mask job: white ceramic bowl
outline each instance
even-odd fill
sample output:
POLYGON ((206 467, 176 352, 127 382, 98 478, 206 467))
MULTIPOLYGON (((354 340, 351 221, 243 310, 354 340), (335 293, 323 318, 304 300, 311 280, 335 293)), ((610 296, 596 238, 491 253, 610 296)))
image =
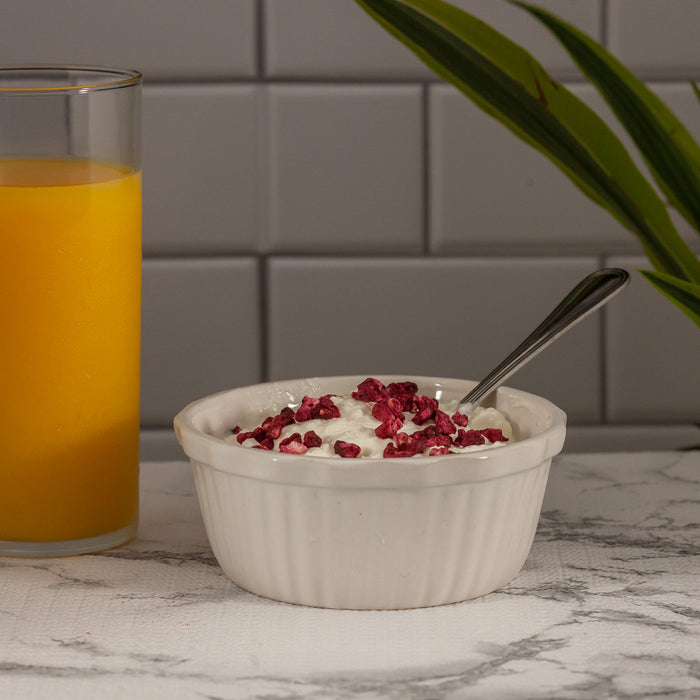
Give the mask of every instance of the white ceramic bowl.
MULTIPOLYGON (((176 436, 192 463, 199 501, 212 550, 225 573, 241 588, 271 599, 319 607, 354 609, 401 609, 446 604, 481 596, 505 585, 518 574, 529 553, 535 533, 552 457, 560 452, 564 442, 566 415, 549 401, 526 392, 505 388, 498 389, 495 405, 512 421, 517 441, 496 448, 447 456, 388 459, 352 459, 313 457, 253 449, 223 441, 235 425, 252 426, 306 395, 349 394, 366 376, 303 379, 260 384, 219 393, 191 403, 174 418, 176 436)), ((378 375, 383 382, 410 380, 418 384, 419 392, 441 399, 460 399, 475 383, 466 380, 378 375)))

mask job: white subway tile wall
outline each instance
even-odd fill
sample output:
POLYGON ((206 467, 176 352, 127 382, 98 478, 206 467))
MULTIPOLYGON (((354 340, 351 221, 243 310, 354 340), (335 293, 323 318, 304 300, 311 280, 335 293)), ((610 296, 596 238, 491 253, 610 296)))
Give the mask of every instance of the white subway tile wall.
MULTIPOLYGON (((392 373, 479 379, 507 355, 581 278, 598 267, 595 257, 557 258, 556 265, 542 258, 324 258, 280 258, 269 261, 268 339, 270 379, 276 380, 294 376, 335 375, 347 373, 348 363, 356 374, 392 373)), ((600 319, 588 318, 512 378, 511 385, 542 394, 565 407, 571 419, 586 423, 600 422, 601 368, 600 354, 601 338, 600 319)))
POLYGON ((260 223, 263 171, 261 155, 262 121, 261 90, 254 85, 199 84, 176 86, 171 85, 146 87, 143 109, 143 194, 145 202, 143 225, 145 255, 220 255, 262 251, 262 227, 260 223))
MULTIPOLYGON (((634 269, 646 266, 636 239, 571 185, 558 170, 434 75, 349 0, 66 0, 28 0, 4 4, 0 29, 0 63, 82 63, 138 67, 144 74, 144 252, 142 389, 142 458, 183 458, 171 432, 172 416, 188 402, 214 391, 255 382, 316 374, 393 372, 478 378, 530 331, 581 275, 606 264, 634 269)), ((682 448, 700 443, 700 336, 691 322, 634 273, 633 283, 603 311, 586 320, 511 379, 510 384, 550 397, 569 414, 568 451, 682 448)), ((700 3, 690 0, 539 0, 541 4, 603 42, 663 96, 696 136, 700 134, 700 108, 687 80, 700 78, 700 3)), ((622 135, 605 105, 548 32, 522 10, 500 0, 455 1, 524 46, 622 135)), ((683 227, 699 251, 700 236, 683 227)))
POLYGON ((273 85, 268 87, 268 215, 271 252, 320 253, 401 253, 420 252, 423 247, 423 223, 422 100, 420 87, 408 85, 273 85))

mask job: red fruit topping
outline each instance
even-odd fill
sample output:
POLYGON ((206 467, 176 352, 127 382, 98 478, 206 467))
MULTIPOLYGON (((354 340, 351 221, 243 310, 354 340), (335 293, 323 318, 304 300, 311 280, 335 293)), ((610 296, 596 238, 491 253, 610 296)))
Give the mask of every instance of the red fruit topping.
POLYGON ((272 450, 274 447, 274 441, 272 438, 268 437, 264 437, 260 442, 260 446, 265 449, 272 450))
POLYGON ((446 413, 440 410, 436 410, 434 416, 436 427, 438 432, 444 435, 449 435, 456 432, 456 428, 446 413))
POLYGON ((403 419, 393 417, 380 424, 375 430, 376 436, 382 439, 393 438, 403 425, 403 419))
POLYGON ((307 396, 304 396, 300 405, 297 409, 294 415, 294 419, 298 422, 303 422, 312 419, 314 408, 319 404, 319 399, 307 396))
POLYGON ((454 424, 460 427, 467 427, 468 423, 468 417, 460 412, 455 412, 451 418, 454 424))
POLYGON ((393 443, 388 443, 385 448, 382 455, 383 458, 393 458, 397 457, 400 458, 413 456, 407 452, 399 450, 393 443))
POLYGON ((417 433, 410 435, 404 432, 400 432, 395 435, 396 444, 390 443, 386 446, 382 457, 412 457, 418 454, 423 453, 427 446, 426 441, 422 436, 417 433))
POLYGON ((372 402, 377 401, 385 396, 386 394, 384 385, 379 380, 372 378, 367 378, 357 386, 357 390, 351 393, 351 397, 354 399, 366 402, 372 402))
POLYGON ((337 440, 334 445, 334 452, 343 458, 356 458, 360 454, 361 448, 357 444, 345 442, 341 440, 337 440))
POLYGON ((253 431, 252 437, 260 443, 267 437, 267 432, 264 428, 260 427, 256 427, 253 431))
POLYGON ((437 400, 431 397, 423 395, 417 395, 414 397, 416 414, 413 419, 414 424, 420 425, 433 418, 438 407, 438 403, 437 400))
POLYGON ((372 408, 371 415, 382 423, 375 430, 375 434, 380 438, 384 439, 393 437, 403 425, 404 421, 404 417, 400 400, 395 398, 383 398, 376 402, 372 408))
POLYGON ((268 436, 274 439, 278 438, 283 428, 288 425, 295 422, 294 416, 295 414, 294 410, 289 407, 285 407, 281 412, 281 413, 273 417, 269 417, 263 422, 261 427, 266 431, 268 436))
POLYGON ((400 400, 393 398, 386 398, 380 400, 372 407, 371 414, 374 418, 382 422, 395 418, 399 418, 403 421, 403 413, 400 400))
POLYGON ((293 415, 295 422, 302 422, 314 419, 328 419, 340 417, 340 411, 336 405, 332 401, 332 394, 328 394, 318 398, 304 396, 301 404, 293 415))
POLYGON ((341 414, 339 408, 334 403, 331 398, 333 394, 329 394, 321 397, 318 404, 314 410, 314 418, 318 418, 326 420, 333 418, 340 418, 341 414))
POLYGON ((300 433, 293 433, 293 434, 279 442, 279 448, 280 452, 294 454, 304 454, 309 448, 303 444, 300 433))
POLYGON ((386 388, 386 393, 389 397, 398 399, 401 403, 402 411, 414 411, 414 397, 417 392, 418 388, 416 384, 407 380, 406 382, 398 382, 390 383, 386 388))
POLYGON ((438 434, 437 426, 433 424, 429 424, 424 428, 420 430, 413 433, 414 436, 419 436, 427 440, 434 439, 438 434))
POLYGON ((448 448, 452 446, 452 440, 449 436, 445 435, 438 435, 433 438, 426 441, 426 447, 446 447, 448 448))
POLYGON ((318 447, 322 446, 322 438, 313 431, 309 431, 305 433, 303 439, 303 443, 307 448, 318 447))
POLYGON ((459 447, 466 447, 476 445, 481 445, 485 443, 485 439, 479 430, 465 430, 460 428, 456 437, 453 442, 454 446, 459 447))
MULTIPOLYGON (((374 430, 378 438, 391 440, 384 449, 383 458, 412 457, 427 451, 430 456, 450 454, 452 447, 465 447, 507 441, 501 429, 489 428, 479 430, 467 429, 469 417, 457 411, 451 416, 439 409, 439 403, 435 398, 417 393, 419 388, 413 381, 393 382, 385 386, 378 379, 370 377, 359 383, 351 398, 373 404, 370 413, 381 424, 374 430), (412 433, 400 432, 405 420, 405 413, 414 414, 412 419, 415 424, 420 426, 431 421, 428 425, 412 433)), ((305 396, 296 411, 289 407, 284 408, 278 415, 267 417, 260 426, 250 431, 242 432, 238 424, 231 430, 240 444, 252 438, 258 442, 253 448, 271 450, 285 427, 296 422, 302 423, 314 419, 326 420, 341 417, 340 411, 333 401, 333 393, 317 398, 305 396)), ((303 454, 309 449, 322 446, 323 440, 316 432, 309 430, 302 437, 300 432, 296 432, 279 442, 279 450, 286 453, 303 454)), ((362 453, 359 445, 338 439, 334 444, 334 453, 345 458, 356 458, 362 453)))
POLYGON ((439 434, 435 425, 430 424, 423 429, 412 434, 413 439, 422 438, 425 442, 426 447, 444 446, 448 447, 452 445, 452 439, 447 435, 439 434))
POLYGON ((492 443, 495 442, 504 442, 508 440, 503 434, 501 429, 493 428, 487 428, 479 431, 484 437, 492 443))
POLYGON ((241 444, 246 441, 246 440, 254 437, 254 431, 248 431, 244 432, 240 432, 238 433, 236 438, 239 444, 241 444))

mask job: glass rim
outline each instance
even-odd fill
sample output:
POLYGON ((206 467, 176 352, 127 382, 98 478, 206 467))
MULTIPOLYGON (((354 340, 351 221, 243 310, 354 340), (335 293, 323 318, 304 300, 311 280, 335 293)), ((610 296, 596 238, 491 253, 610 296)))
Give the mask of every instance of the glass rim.
POLYGON ((88 65, 70 64, 66 65, 56 64, 0 64, 0 77, 16 73, 30 74, 34 72, 54 73, 69 72, 73 74, 86 73, 86 80, 75 85, 64 85, 33 87, 18 85, 14 87, 4 87, 0 85, 0 95, 5 94, 76 93, 80 94, 90 92, 128 87, 141 84, 143 76, 138 70, 88 65), (87 79, 91 75, 101 74, 102 79, 87 79))

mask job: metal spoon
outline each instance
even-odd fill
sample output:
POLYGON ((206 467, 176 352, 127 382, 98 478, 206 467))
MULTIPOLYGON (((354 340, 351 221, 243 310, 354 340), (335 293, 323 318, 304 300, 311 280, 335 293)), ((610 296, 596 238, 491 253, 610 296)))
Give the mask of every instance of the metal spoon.
POLYGON ((462 399, 456 409, 469 416, 475 408, 507 379, 547 346, 577 323, 608 301, 628 283, 629 275, 626 271, 618 268, 606 268, 595 272, 584 278, 559 304, 529 336, 467 394, 462 399))

